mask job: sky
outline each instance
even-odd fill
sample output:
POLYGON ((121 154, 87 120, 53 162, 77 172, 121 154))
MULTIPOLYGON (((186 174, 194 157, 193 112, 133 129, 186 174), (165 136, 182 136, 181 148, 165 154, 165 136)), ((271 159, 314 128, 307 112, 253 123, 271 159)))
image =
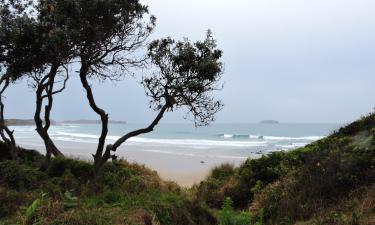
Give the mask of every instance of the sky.
MULTIPOLYGON (((140 0, 149 6, 150 13, 157 17, 157 26, 150 40, 169 36, 175 39, 188 38, 193 41, 203 39, 207 29, 211 29, 220 49, 224 51, 223 61, 225 66, 223 81, 225 85, 224 89, 214 95, 225 103, 225 107, 216 117, 218 123, 252 123, 267 119, 273 119, 288 123, 347 123, 372 111, 375 105, 375 0, 229 0, 140 0)), ((111 119, 124 120, 130 123, 148 123, 156 114, 149 109, 147 98, 142 87, 135 78, 128 77, 123 81, 116 83, 109 82, 101 83, 93 81, 94 91, 98 104, 108 112, 111 119)), ((65 92, 55 97, 52 118, 56 120, 79 119, 98 119, 89 107, 83 89, 75 76, 69 82, 65 92)), ((32 89, 27 87, 27 81, 23 81, 10 88, 6 95, 7 118, 32 118, 35 105, 35 95, 32 89)), ((166 123, 192 122, 184 119, 185 111, 167 113, 164 119, 166 123)), ((139 74, 149 72, 139 70, 139 74)))

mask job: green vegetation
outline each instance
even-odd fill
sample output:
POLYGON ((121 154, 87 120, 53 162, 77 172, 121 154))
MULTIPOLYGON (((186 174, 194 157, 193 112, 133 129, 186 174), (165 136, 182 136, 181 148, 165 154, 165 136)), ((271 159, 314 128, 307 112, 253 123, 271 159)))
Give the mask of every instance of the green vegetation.
POLYGON ((151 41, 143 55, 144 47, 155 26, 156 19, 139 0, 48 0, 40 1, 18 0, 0 0, 0 137, 3 141, 0 145, 0 224, 50 225, 163 224, 219 224, 223 225, 264 224, 375 224, 375 113, 340 129, 329 137, 293 151, 272 153, 259 159, 249 159, 237 169, 228 164, 215 168, 207 179, 189 190, 185 190, 173 183, 161 181, 156 173, 142 166, 118 160, 115 154, 118 147, 132 137, 153 131, 166 113, 181 108, 185 108, 197 126, 206 125, 215 120, 215 115, 223 106, 222 102, 214 98, 212 93, 220 89, 223 72, 222 54, 210 30, 203 41, 192 42, 187 39, 177 41, 167 38, 151 41), (54 96, 65 90, 73 62, 80 67, 70 75, 79 77, 90 107, 100 118, 101 132, 94 158, 94 164, 64 157, 49 135, 54 96), (145 69, 149 66, 153 68, 142 78, 142 85, 149 99, 150 108, 158 113, 148 126, 124 134, 112 144, 105 143, 108 132, 109 114, 97 105, 90 79, 117 81, 132 73, 132 69, 145 69), (34 89, 36 96, 34 119, 36 130, 45 143, 46 156, 33 151, 25 150, 18 146, 12 132, 5 123, 3 98, 8 86, 21 79, 26 79, 34 89))
POLYGON ((233 202, 228 196, 224 201, 222 208, 219 212, 218 215, 219 225, 248 225, 252 224, 259 225, 263 225, 263 214, 259 214, 258 222, 255 222, 255 219, 251 213, 244 211, 236 212, 233 207, 233 202))
POLYGON ((236 209, 250 211, 255 215, 260 213, 264 214, 266 224, 301 224, 302 220, 306 222, 302 224, 375 224, 375 114, 371 114, 342 128, 328 137, 296 150, 288 152, 276 152, 258 159, 249 159, 237 169, 229 165, 224 165, 215 169, 207 179, 194 188, 198 201, 205 202, 208 206, 219 209, 227 197, 231 198, 236 209))
MULTIPOLYGON (((227 164, 215 168, 207 179, 188 190, 183 189, 176 184, 162 181, 155 172, 136 164, 131 164, 122 160, 106 163, 103 168, 103 175, 94 179, 94 166, 89 163, 73 159, 53 158, 48 166, 44 166, 44 156, 32 151, 20 151, 19 161, 10 160, 10 155, 1 156, 0 165, 0 224, 44 224, 65 225, 96 224, 100 225, 113 224, 210 224, 231 225, 254 224, 375 224, 375 114, 371 114, 338 130, 328 137, 301 148, 288 152, 278 152, 256 159, 248 159, 244 164, 237 168, 227 164)), ((3 143, 1 148, 7 148, 3 143)), ((0 152, 7 151, 0 148, 0 152)))
POLYGON ((156 173, 142 166, 130 164, 125 161, 119 161, 105 164, 104 175, 95 181, 92 180, 94 168, 91 164, 76 160, 60 158, 54 158, 46 169, 42 171, 35 165, 6 160, 0 162, 0 219, 0 224, 72 224, 76 225, 97 224, 199 224, 215 224, 216 220, 204 207, 192 202, 180 187, 173 183, 161 181, 156 173))

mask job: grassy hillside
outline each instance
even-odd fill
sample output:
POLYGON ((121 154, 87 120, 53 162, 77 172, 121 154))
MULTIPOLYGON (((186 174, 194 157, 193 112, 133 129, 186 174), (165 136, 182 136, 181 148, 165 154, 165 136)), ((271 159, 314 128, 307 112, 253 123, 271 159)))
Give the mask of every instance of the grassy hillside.
POLYGON ((230 165, 224 165, 213 170, 212 174, 207 179, 194 188, 198 201, 204 202, 210 207, 219 209, 227 197, 232 198, 235 209, 249 211, 255 214, 262 212, 267 224, 375 224, 375 115, 371 114, 359 120, 340 129, 328 137, 293 151, 273 153, 259 159, 247 160, 240 168, 234 168, 230 165))
POLYGON ((207 210, 191 200, 183 190, 174 183, 163 182, 156 173, 142 166, 121 161, 107 164, 104 170, 105 175, 94 182, 92 178, 93 167, 89 163, 68 159, 54 159, 48 168, 40 170, 39 158, 44 158, 34 152, 23 153, 23 162, 4 161, 0 162, 0 224, 60 225, 64 224, 75 225, 97 225, 142 224, 217 224, 216 220, 207 210))
POLYGON ((34 151, 23 151, 19 162, 8 161, 6 155, 0 155, 0 224, 52 224, 57 225, 155 224, 219 224, 223 225, 266 224, 375 224, 375 115, 372 114, 340 129, 328 137, 293 151, 273 153, 258 159, 250 159, 237 168, 227 164, 214 169, 208 178, 189 190, 183 189, 173 183, 162 181, 156 173, 142 166, 121 161, 109 163, 105 166, 103 176, 94 181, 92 177, 92 164, 70 159, 54 159, 47 168, 40 169, 45 158, 34 151))

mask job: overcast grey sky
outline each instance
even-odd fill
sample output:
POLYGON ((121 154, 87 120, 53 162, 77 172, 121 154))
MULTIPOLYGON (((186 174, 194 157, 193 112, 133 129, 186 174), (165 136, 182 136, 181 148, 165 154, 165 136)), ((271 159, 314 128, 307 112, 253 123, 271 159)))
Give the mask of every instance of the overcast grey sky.
MULTIPOLYGON (((375 0, 233 0, 229 1, 219 0, 143 0, 149 6, 150 12, 157 17, 157 27, 152 38, 170 36, 177 39, 188 37, 192 40, 202 39, 206 30, 211 28, 220 48, 224 51, 225 73, 223 79, 226 85, 224 90, 217 94, 225 103, 225 109, 217 115, 217 122, 257 122, 264 119, 274 119, 284 122, 349 122, 372 110, 375 104, 375 0)), ((99 104, 109 112, 110 118, 125 120, 129 122, 148 122, 154 114, 148 108, 147 101, 142 87, 131 77, 120 83, 95 84, 95 94, 99 104)), ((56 98, 52 118, 58 120, 87 118, 98 119, 88 106, 84 92, 77 79, 71 79, 67 91, 56 98)), ((28 88, 25 81, 8 90, 7 99, 7 116, 14 118, 31 118, 34 110, 34 92, 28 88)), ((166 114, 164 122, 184 122, 182 111, 166 114)))

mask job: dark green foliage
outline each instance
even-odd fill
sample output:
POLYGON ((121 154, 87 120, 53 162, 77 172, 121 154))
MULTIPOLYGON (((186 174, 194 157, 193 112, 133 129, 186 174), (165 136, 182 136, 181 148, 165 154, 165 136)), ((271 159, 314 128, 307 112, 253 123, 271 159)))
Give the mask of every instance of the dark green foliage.
POLYGON ((70 159, 58 157, 51 161, 51 162, 48 167, 47 172, 49 176, 54 177, 60 177, 62 176, 68 171, 77 178, 81 179, 81 181, 86 181, 92 178, 93 176, 93 169, 92 165, 86 162, 70 159))
POLYGON ((48 23, 62 30, 67 36, 66 42, 75 46, 74 56, 80 58, 82 66, 89 70, 85 76, 95 76, 100 79, 113 78, 125 75, 124 71, 129 69, 126 67, 136 62, 135 58, 129 56, 129 52, 134 51, 141 46, 143 42, 149 35, 155 24, 155 18, 152 16, 148 16, 148 8, 137 0, 107 0, 109 1, 95 0, 90 1, 82 0, 67 1, 53 0, 45 0, 40 2, 39 10, 40 14, 40 20, 48 23), (117 65, 120 70, 110 70, 117 65))
POLYGON ((113 162, 115 163, 109 163, 104 165, 103 172, 105 174, 109 174, 112 176, 104 176, 102 177, 103 181, 107 186, 114 187, 116 186, 116 182, 120 182, 122 183, 128 181, 131 177, 135 175, 139 175, 141 173, 135 168, 128 167, 124 171, 125 167, 122 163, 113 162))
POLYGON ((238 170, 239 178, 237 187, 235 189, 239 191, 233 193, 236 194, 232 197, 235 202, 237 207, 245 207, 252 198, 254 194, 253 191, 260 191, 259 189, 264 186, 274 181, 279 178, 284 171, 282 169, 282 161, 285 157, 284 158, 285 153, 272 153, 267 156, 262 156, 261 158, 254 160, 247 160, 238 170))
POLYGON ((19 205, 21 205, 25 203, 25 196, 21 193, 11 189, 5 188, 0 187, 0 218, 6 218, 6 217, 14 215, 17 211, 19 205))
POLYGON ((28 165, 32 165, 36 166, 41 165, 44 161, 45 163, 45 158, 42 154, 35 150, 28 150, 20 148, 18 152, 19 158, 18 160, 23 163, 28 165))
POLYGON ((238 168, 234 169, 229 167, 226 165, 215 168, 212 172, 210 177, 199 185, 197 191, 197 195, 198 199, 202 200, 212 207, 219 208, 222 204, 225 197, 230 197, 234 202, 235 208, 245 208, 253 198, 254 192, 259 191, 264 186, 278 179, 283 172, 284 167, 283 166, 282 161, 286 161, 290 158, 284 156, 286 153, 279 152, 281 153, 273 153, 267 156, 263 156, 258 159, 249 159, 242 165, 238 168))
POLYGON ((221 207, 226 196, 231 196, 230 191, 234 189, 232 187, 236 185, 236 171, 232 165, 228 164, 224 164, 213 169, 211 174, 206 180, 201 182, 198 186, 194 187, 197 199, 204 202, 209 206, 215 208, 219 208, 221 207))
POLYGON ((220 60, 222 56, 222 51, 217 48, 216 40, 212 36, 211 31, 208 31, 205 40, 193 43, 187 40, 177 42, 169 38, 153 41, 148 48, 148 55, 151 59, 152 63, 157 67, 158 72, 149 77, 144 78, 143 83, 146 89, 146 93, 150 98, 151 107, 155 110, 159 110, 166 106, 171 109, 176 108, 186 107, 194 120, 196 126, 202 126, 207 125, 214 120, 214 116, 223 106, 222 102, 214 99, 211 93, 221 88, 220 84, 220 80, 223 73, 223 66, 220 60))
POLYGON ((15 1, 5 1, 1 6, 0 35, 1 45, 3 50, 2 59, 6 68, 7 75, 12 77, 12 81, 32 72, 42 73, 49 65, 56 62, 63 64, 71 60, 73 47, 69 41, 68 32, 61 27, 55 26, 51 23, 51 18, 46 18, 42 10, 45 6, 43 1, 37 3, 25 0, 15 1), (24 5, 21 7, 18 5, 24 5), (39 3, 42 5, 37 5, 39 3))
MULTIPOLYGON (((45 157, 42 154, 35 150, 29 150, 21 148, 19 148, 18 151, 19 158, 18 159, 19 162, 24 164, 31 165, 40 165, 45 161, 45 157)), ((1 161, 10 160, 11 158, 11 156, 9 152, 9 148, 4 142, 0 141, 0 163, 1 161)))
POLYGON ((74 196, 73 195, 71 192, 67 191, 64 194, 63 201, 63 205, 65 210, 71 209, 77 207, 79 205, 78 202, 78 197, 74 196))
POLYGON ((347 196, 352 191, 361 186, 374 183, 375 179, 375 150, 373 145, 367 149, 357 148, 353 141, 353 137, 341 137, 333 136, 317 142, 304 148, 301 159, 303 166, 291 172, 278 182, 266 188, 260 196, 261 205, 265 208, 267 217, 278 220, 286 216, 292 221, 309 218, 318 209, 336 204, 337 200, 347 196))
POLYGON ((333 136, 352 136, 357 134, 358 132, 363 131, 368 131, 372 130, 375 126, 375 113, 372 112, 366 116, 364 116, 358 120, 349 124, 348 125, 341 128, 337 131, 333 133, 333 136))
POLYGON ((225 179, 233 175, 235 172, 234 166, 230 164, 224 164, 218 167, 215 167, 211 172, 211 176, 213 179, 217 179, 220 180, 225 179))
POLYGON ((11 154, 10 154, 8 146, 3 142, 0 142, 0 161, 6 160, 10 160, 11 158, 11 154))
MULTIPOLYGON (((273 153, 258 159, 248 159, 244 164, 229 173, 225 166, 214 169, 211 175, 195 189, 197 199, 217 209, 228 196, 233 200, 233 207, 239 209, 246 209, 250 208, 255 212, 263 211, 267 224, 293 224, 300 220, 304 221, 315 217, 320 219, 317 224, 353 224, 360 220, 358 214, 352 208, 361 207, 359 203, 354 203, 352 193, 358 189, 375 183, 375 140, 374 136, 375 120, 374 113, 340 129, 332 135, 328 137, 301 148, 288 152, 273 153), (354 206, 343 203, 343 199, 350 199, 354 206), (349 210, 340 214, 340 210, 349 210), (332 213, 328 212, 333 207, 332 213), (341 204, 341 208, 336 207, 341 204)), ((362 197, 359 199, 365 199, 371 197, 362 197)))
POLYGON ((31 190, 40 187, 41 183, 42 183, 46 180, 47 176, 36 168, 33 168, 19 163, 14 161, 4 161, 0 163, 0 183, 10 188, 17 190, 31 190))
MULTIPOLYGON (((86 162, 70 159, 54 158, 44 172, 40 171, 35 163, 21 164, 11 161, 0 161, 0 201, 6 205, 0 204, 0 214, 12 222, 4 224, 20 224, 25 221, 29 224, 43 222, 43 224, 80 224, 84 225, 89 224, 107 225, 112 224, 143 224, 147 219, 162 224, 216 224, 216 220, 208 210, 197 203, 192 202, 176 185, 162 182, 156 173, 136 164, 131 164, 121 160, 115 163, 106 163, 102 176, 94 182, 92 174, 93 165, 86 162)), ((0 218, 0 223, 4 222, 0 218)))
POLYGON ((219 213, 219 225, 248 225, 252 224, 252 216, 250 213, 242 212, 237 213, 239 212, 234 211, 233 206, 233 201, 228 197, 224 200, 223 205, 221 210, 219 213))

